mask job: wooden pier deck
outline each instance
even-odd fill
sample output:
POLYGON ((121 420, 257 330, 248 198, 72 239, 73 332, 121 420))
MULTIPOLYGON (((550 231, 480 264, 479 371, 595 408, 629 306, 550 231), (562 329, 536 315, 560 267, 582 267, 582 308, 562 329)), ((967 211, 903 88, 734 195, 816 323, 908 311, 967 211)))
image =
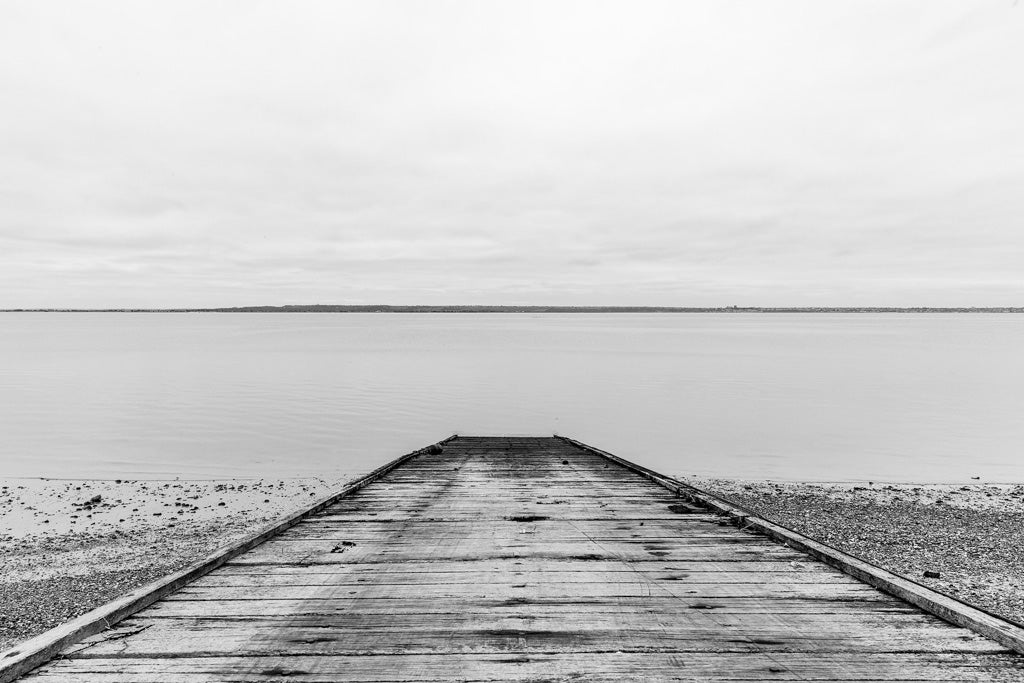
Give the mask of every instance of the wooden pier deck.
POLYGON ((1024 680, 1024 657, 969 630, 949 624, 761 534, 741 530, 612 461, 559 439, 459 437, 445 444, 443 452, 414 456, 373 482, 100 633, 65 649, 60 657, 23 677, 34 683, 189 683, 211 681, 631 681, 786 680, 875 681, 1024 680))

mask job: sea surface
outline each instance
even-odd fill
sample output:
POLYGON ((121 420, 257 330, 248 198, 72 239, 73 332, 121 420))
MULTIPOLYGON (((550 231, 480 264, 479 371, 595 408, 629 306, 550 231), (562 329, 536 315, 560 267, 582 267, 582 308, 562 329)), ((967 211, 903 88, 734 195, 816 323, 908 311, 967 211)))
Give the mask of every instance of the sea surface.
POLYGON ((328 477, 364 471, 451 434, 568 435, 667 473, 759 479, 821 481, 1024 482, 1024 314, 404 314, 0 313, 0 477, 115 478, 328 477))

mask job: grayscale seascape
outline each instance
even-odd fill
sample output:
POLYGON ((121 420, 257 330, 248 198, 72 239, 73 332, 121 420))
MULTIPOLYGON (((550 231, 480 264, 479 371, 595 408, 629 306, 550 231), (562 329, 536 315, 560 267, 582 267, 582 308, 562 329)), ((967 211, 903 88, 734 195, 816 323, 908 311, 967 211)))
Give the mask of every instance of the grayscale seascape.
POLYGON ((355 683, 851 681, 1024 681, 1024 5, 1015 0, 179 0, 5 0, 0 3, 0 683, 355 683))

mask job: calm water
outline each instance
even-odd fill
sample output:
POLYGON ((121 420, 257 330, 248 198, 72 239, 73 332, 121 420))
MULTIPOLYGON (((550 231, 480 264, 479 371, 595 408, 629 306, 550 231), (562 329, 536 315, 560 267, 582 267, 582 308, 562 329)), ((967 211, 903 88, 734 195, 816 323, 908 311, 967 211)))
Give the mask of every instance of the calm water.
POLYGON ((1024 481, 1024 316, 927 314, 691 314, 549 315, 499 314, 0 314, 0 476, 111 477, 300 476, 362 471, 450 434, 567 434, 669 473, 816 480, 962 481, 976 475, 991 481, 1024 481))

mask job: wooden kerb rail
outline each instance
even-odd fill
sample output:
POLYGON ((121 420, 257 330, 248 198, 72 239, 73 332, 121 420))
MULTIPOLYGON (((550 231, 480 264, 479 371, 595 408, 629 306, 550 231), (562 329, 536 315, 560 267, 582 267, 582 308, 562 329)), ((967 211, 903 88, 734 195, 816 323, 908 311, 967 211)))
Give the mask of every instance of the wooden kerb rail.
MULTIPOLYGON (((66 647, 108 628, 143 609, 156 601, 214 570, 230 560, 370 484, 382 476, 416 456, 429 451, 431 445, 396 458, 366 475, 345 485, 341 490, 318 500, 309 506, 286 516, 239 540, 221 547, 208 556, 179 571, 136 589, 69 622, 22 643, 5 652, 0 652, 0 683, 7 683, 48 661, 66 647)), ((457 437, 453 434, 434 445, 442 445, 457 437)))
POLYGON ((776 541, 803 552, 851 576, 954 624, 967 628, 995 641, 1018 653, 1024 654, 1024 628, 864 561, 825 544, 813 540, 797 532, 757 516, 750 511, 714 495, 602 450, 567 437, 556 435, 561 440, 618 464, 673 492, 688 501, 715 511, 727 517, 737 526, 764 534, 776 541))

